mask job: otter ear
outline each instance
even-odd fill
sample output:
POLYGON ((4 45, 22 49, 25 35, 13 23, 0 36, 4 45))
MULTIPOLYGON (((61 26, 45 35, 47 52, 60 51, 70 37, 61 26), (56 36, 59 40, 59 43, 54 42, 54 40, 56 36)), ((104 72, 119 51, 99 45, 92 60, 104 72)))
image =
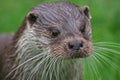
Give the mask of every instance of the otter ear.
POLYGON ((82 9, 83 13, 89 18, 87 19, 91 19, 91 17, 89 13, 89 7, 87 6, 83 6, 82 9))
POLYGON ((37 21, 38 15, 36 13, 32 12, 28 13, 27 17, 28 21, 31 25, 35 23, 37 21))

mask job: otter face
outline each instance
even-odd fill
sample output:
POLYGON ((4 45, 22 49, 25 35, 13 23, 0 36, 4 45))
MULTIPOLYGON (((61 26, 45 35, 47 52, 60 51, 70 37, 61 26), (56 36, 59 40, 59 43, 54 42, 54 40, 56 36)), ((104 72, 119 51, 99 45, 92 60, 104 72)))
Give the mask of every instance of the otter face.
POLYGON ((50 54, 54 55, 58 57, 65 58, 81 58, 89 56, 92 50, 91 33, 91 29, 90 20, 89 11, 88 7, 80 7, 70 3, 64 2, 58 2, 54 3, 46 3, 38 5, 32 8, 30 12, 27 15, 27 19, 28 23, 26 24, 29 24, 29 28, 32 28, 33 30, 36 34, 37 40, 38 38, 38 43, 41 43, 45 46, 49 47, 50 51, 50 54))

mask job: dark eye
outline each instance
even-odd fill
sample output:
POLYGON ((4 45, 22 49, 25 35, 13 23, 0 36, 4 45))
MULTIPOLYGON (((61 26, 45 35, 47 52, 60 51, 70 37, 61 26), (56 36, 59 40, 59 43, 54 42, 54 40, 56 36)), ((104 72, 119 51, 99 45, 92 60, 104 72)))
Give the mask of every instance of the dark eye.
POLYGON ((57 37, 60 33, 61 32, 57 29, 53 29, 51 32, 51 34, 52 38, 53 38, 57 37))
POLYGON ((85 25, 81 25, 79 29, 83 34, 85 31, 85 25))

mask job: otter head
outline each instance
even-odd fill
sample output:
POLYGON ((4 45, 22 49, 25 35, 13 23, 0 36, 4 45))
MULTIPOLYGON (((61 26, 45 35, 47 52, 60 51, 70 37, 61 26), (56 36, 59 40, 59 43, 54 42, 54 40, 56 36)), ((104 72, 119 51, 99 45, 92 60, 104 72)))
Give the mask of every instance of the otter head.
MULTIPOLYGON (((64 2, 57 2, 55 3, 46 3, 40 4, 32 8, 30 12, 27 14, 26 18, 27 25, 26 27, 30 29, 31 29, 34 34, 36 38, 34 40, 37 42, 38 46, 41 45, 43 45, 39 47, 49 48, 48 49, 50 54, 57 57, 66 58, 81 58, 86 57, 90 54, 92 50, 91 35, 91 28, 90 21, 89 8, 85 6, 81 7, 75 5, 70 3, 64 2)), ((31 41, 32 41, 32 36, 31 39, 30 37, 31 41)))

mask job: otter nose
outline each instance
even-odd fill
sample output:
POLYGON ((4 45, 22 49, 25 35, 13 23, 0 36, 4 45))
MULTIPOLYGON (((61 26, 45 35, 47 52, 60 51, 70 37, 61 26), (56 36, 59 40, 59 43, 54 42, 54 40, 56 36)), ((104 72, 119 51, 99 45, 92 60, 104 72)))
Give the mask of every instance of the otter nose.
POLYGON ((78 50, 84 46, 84 44, 81 40, 80 42, 78 41, 74 41, 72 42, 68 42, 68 48, 71 50, 78 50))

